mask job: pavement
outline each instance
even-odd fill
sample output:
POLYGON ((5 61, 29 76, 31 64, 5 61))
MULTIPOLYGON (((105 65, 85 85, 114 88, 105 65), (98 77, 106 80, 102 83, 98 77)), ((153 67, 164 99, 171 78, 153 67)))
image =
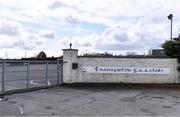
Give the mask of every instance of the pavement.
POLYGON ((8 95, 0 99, 0 116, 105 116, 103 115, 110 116, 180 116, 180 88, 159 87, 147 86, 148 87, 138 85, 134 86, 115 84, 104 85, 102 84, 94 85, 96 84, 89 85, 83 84, 85 85, 66 85, 54 88, 45 89, 34 91, 19 93, 8 95))

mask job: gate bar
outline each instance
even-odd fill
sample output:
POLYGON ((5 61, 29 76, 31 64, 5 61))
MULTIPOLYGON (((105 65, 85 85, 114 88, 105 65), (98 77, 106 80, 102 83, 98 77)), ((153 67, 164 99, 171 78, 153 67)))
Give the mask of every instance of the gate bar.
POLYGON ((6 62, 4 60, 3 64, 2 73, 2 92, 6 91, 5 90, 5 72, 6 62))
POLYGON ((46 86, 48 86, 48 62, 46 62, 46 86))
POLYGON ((59 83, 59 60, 57 60, 57 86, 59 83))
POLYGON ((26 88, 29 88, 29 68, 30 62, 28 60, 27 65, 27 81, 26 88))

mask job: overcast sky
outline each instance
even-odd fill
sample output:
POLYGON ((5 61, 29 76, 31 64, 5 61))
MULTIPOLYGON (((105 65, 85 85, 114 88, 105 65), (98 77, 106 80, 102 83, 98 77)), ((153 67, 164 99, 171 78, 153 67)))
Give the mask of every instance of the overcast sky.
POLYGON ((180 30, 180 0, 0 0, 0 57, 17 58, 24 57, 26 52, 27 57, 33 56, 42 50, 46 52, 48 56, 58 56, 62 55, 62 49, 69 48, 69 43, 73 43, 73 48, 79 49, 80 53, 93 52, 102 52, 107 51, 115 54, 119 54, 133 51, 141 53, 145 53, 152 48, 159 48, 164 41, 170 39, 170 21, 166 18, 171 12, 174 16, 173 31, 173 36, 177 37, 180 30))

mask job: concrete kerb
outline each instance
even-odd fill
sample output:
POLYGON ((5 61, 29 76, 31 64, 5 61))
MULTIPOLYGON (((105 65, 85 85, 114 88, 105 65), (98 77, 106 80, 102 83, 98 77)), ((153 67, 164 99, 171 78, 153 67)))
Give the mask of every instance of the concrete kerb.
POLYGON ((175 84, 168 83, 170 84, 166 83, 168 84, 149 84, 135 83, 137 84, 133 83, 65 83, 61 86, 66 87, 75 87, 73 88, 80 87, 115 87, 113 88, 121 87, 126 88, 126 87, 130 88, 128 87, 133 88, 158 88, 156 89, 160 88, 175 89, 180 89, 180 82, 179 84, 173 83, 175 84))

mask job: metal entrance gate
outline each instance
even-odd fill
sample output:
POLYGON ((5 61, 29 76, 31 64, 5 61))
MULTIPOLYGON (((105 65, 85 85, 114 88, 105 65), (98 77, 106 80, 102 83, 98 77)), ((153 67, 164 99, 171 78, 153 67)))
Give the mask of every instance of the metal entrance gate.
POLYGON ((63 76, 63 62, 62 60, 54 61, 30 61, 10 60, 1 60, 0 63, 0 94, 5 94, 8 92, 16 91, 21 90, 25 91, 28 90, 33 89, 37 89, 55 86, 61 85, 62 84, 63 76))

